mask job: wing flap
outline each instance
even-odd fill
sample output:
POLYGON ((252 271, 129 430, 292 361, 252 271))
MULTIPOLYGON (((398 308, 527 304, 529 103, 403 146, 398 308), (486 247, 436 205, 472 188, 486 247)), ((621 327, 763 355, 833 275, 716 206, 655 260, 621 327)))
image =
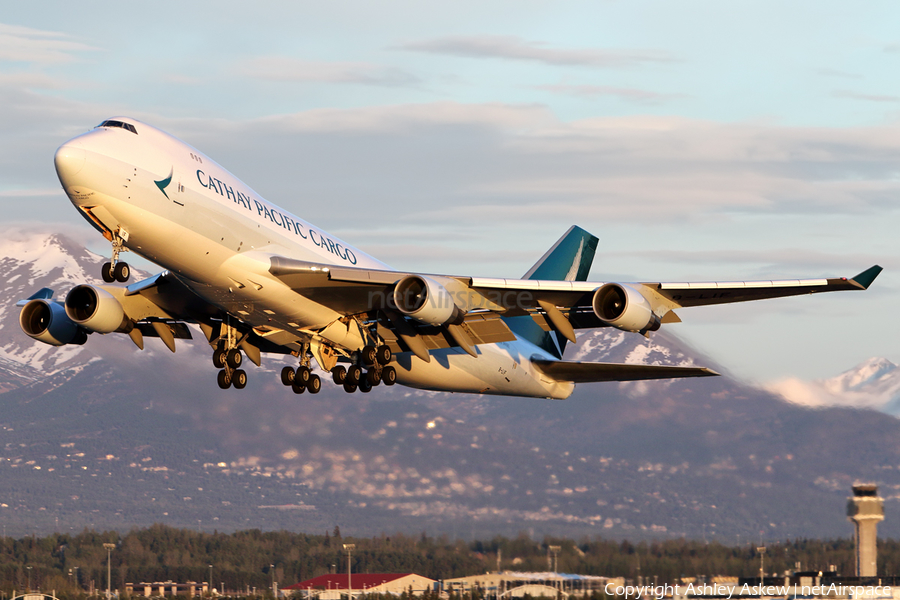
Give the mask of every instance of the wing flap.
POLYGON ((576 383, 648 380, 697 377, 719 376, 717 372, 706 368, 698 367, 681 367, 614 363, 580 362, 541 360, 532 360, 536 368, 544 374, 558 381, 566 381, 576 383))

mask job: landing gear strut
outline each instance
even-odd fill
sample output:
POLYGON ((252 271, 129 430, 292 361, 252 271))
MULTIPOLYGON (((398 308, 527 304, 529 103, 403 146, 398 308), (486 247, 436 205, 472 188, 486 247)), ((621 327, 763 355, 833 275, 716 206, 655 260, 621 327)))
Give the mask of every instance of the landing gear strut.
POLYGON ((130 266, 124 262, 119 262, 119 254, 123 251, 127 251, 123 244, 127 241, 128 235, 125 231, 120 229, 113 234, 112 245, 112 261, 104 264, 101 269, 101 275, 104 282, 111 283, 116 281, 123 283, 127 282, 130 277, 130 266))

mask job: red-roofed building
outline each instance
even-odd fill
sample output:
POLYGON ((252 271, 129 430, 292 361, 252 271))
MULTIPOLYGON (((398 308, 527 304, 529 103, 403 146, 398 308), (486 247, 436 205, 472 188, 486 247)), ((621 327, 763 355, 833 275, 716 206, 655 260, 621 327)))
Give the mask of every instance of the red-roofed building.
MULTIPOLYGON (((400 594, 412 588, 414 594, 421 594, 427 589, 433 589, 437 581, 411 573, 393 574, 373 574, 353 573, 349 582, 353 587, 351 594, 370 593, 389 593, 400 594)), ((348 584, 348 574, 326 574, 283 588, 284 592, 309 592, 312 597, 316 597, 320 600, 338 600, 342 595, 347 596, 348 584)))

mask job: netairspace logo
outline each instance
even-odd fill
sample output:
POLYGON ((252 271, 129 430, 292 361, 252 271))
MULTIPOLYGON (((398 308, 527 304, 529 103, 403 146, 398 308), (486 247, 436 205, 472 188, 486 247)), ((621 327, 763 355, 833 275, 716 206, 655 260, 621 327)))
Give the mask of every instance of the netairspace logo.
POLYGON ((835 584, 808 586, 770 586, 745 584, 741 587, 718 584, 703 584, 673 585, 622 586, 609 583, 604 587, 605 594, 625 598, 653 598, 657 600, 675 596, 689 596, 693 597, 714 596, 728 599, 749 596, 764 597, 762 596, 789 598, 820 596, 862 598, 877 598, 892 597, 892 588, 888 586, 852 586, 835 584))

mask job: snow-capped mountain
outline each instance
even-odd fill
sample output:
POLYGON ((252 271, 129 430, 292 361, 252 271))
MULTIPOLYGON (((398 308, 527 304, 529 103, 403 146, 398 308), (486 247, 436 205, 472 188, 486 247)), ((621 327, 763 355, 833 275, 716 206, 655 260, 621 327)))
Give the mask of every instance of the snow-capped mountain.
MULTIPOLYGON (((175 356, 153 339, 141 353, 125 335, 92 335, 85 346, 54 348, 31 340, 19 330, 16 302, 42 287, 54 288, 60 299, 77 283, 94 282, 103 259, 61 235, 8 232, 0 247, 0 477, 5 479, 0 499, 9 533, 68 527, 126 528, 158 522, 223 530, 242 528, 324 530, 337 525, 356 536, 398 531, 488 536, 492 533, 650 538, 685 534, 729 541, 753 537, 840 536, 849 534, 843 506, 853 480, 878 480, 889 502, 900 485, 899 421, 871 411, 828 408, 812 410, 727 378, 579 385, 568 401, 457 395, 379 386, 370 393, 348 395, 328 382, 320 394, 296 396, 277 381, 278 359, 265 356, 262 370, 248 365, 250 380, 246 390, 219 390, 205 340, 179 341, 175 356)), ((566 353, 567 359, 719 367, 668 333, 675 327, 643 337, 610 329, 583 332, 566 353)), ((886 391, 898 371, 886 362, 846 377, 829 393, 858 393, 881 385, 886 391)), ((880 529, 887 536, 900 534, 900 522, 885 522, 880 529)))
POLYGON ((833 406, 874 409, 900 418, 900 368, 886 358, 872 358, 833 378, 812 381, 808 381, 792 378, 775 382, 767 386, 769 390, 782 396, 792 403, 817 408, 833 406))

